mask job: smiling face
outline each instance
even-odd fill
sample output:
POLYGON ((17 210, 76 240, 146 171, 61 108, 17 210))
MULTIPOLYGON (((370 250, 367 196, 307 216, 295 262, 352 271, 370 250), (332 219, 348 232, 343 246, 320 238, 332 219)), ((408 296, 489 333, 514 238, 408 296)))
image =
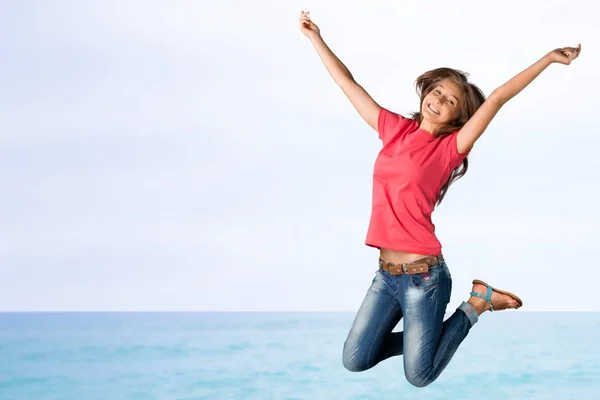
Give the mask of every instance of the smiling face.
POLYGON ((421 114, 423 118, 422 128, 432 131, 436 128, 445 125, 451 124, 459 118, 464 101, 464 96, 460 86, 456 82, 451 79, 445 79, 436 84, 431 91, 425 97, 421 105, 421 114))

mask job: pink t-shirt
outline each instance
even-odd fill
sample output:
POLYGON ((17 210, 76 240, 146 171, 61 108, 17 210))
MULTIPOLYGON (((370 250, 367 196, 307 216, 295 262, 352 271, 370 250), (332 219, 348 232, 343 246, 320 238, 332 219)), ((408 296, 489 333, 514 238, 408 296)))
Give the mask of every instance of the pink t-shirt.
POLYGON ((430 219, 442 185, 446 183, 452 171, 461 164, 468 153, 458 154, 456 139, 457 132, 441 138, 435 138, 428 132, 419 128, 418 122, 382 108, 378 121, 379 136, 384 144, 374 165, 372 211, 365 244, 373 247, 426 255, 441 255, 441 244, 435 234, 435 227, 430 219))

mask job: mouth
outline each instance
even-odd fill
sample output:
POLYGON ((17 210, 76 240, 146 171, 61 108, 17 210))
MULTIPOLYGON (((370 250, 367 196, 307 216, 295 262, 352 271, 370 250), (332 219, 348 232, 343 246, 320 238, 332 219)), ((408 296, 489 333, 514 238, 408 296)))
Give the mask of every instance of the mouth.
POLYGON ((430 102, 427 106, 429 110, 431 110, 434 114, 439 115, 440 115, 440 111, 433 106, 432 105, 430 102))

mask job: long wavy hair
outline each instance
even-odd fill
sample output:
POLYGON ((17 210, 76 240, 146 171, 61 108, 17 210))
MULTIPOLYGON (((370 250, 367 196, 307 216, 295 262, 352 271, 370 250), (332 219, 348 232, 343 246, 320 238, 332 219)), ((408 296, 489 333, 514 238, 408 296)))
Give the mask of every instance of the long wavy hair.
MULTIPOLYGON (((423 103, 424 98, 443 80, 450 79, 457 83, 463 92, 464 100, 458 118, 447 125, 438 128, 433 134, 435 138, 446 136, 461 129, 485 101, 485 96, 481 90, 474 84, 468 81, 468 73, 458 70, 444 67, 432 70, 424 73, 416 79, 416 91, 420 98, 420 108, 423 103)), ((465 175, 468 169, 468 157, 464 157, 462 165, 453 170, 448 180, 441 188, 437 203, 438 206, 443 199, 448 189, 451 184, 465 175)), ((411 114, 412 119, 421 124, 423 117, 420 111, 411 114)))

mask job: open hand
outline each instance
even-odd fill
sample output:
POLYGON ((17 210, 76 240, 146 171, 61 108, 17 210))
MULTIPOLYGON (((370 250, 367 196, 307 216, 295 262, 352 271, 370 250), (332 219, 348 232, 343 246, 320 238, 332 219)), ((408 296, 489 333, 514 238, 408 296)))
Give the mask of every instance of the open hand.
POLYGON ((552 62, 560 63, 563 64, 568 65, 580 55, 581 51, 581 44, 579 44, 578 47, 565 47, 556 49, 549 53, 550 58, 552 62))
POLYGON ((313 23, 310 18, 310 12, 302 11, 300 17, 300 29, 307 37, 311 38, 316 35, 320 35, 320 31, 316 24, 313 23))

